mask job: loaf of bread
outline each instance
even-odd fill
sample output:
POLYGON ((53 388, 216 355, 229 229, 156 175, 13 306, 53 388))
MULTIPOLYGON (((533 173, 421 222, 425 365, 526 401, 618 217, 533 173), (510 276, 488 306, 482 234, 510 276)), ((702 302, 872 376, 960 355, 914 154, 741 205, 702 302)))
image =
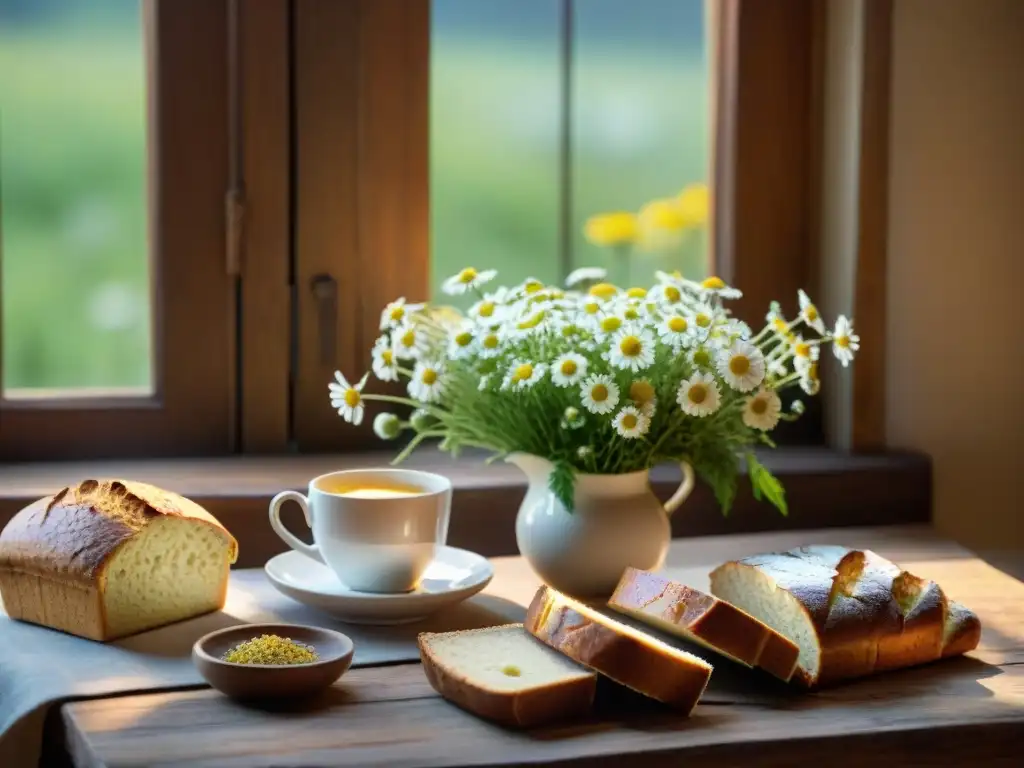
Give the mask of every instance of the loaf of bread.
POLYGON ((585 714, 591 709, 596 689, 596 674, 541 643, 524 631, 523 624, 510 624, 488 628, 440 633, 419 633, 418 646, 426 677, 434 689, 447 700, 478 716, 510 727, 527 727, 543 725, 585 714))
POLYGON ((975 649, 980 639, 981 627, 977 616, 963 606, 947 599, 938 585, 909 573, 872 551, 833 546, 808 546, 785 552, 758 555, 723 564, 711 573, 711 590, 714 595, 736 605, 797 643, 800 650, 794 682, 810 687, 891 669, 921 664, 975 649))
POLYGON ((702 695, 712 672, 712 666, 699 657, 673 647, 648 634, 621 623, 546 586, 542 586, 535 595, 527 612, 525 627, 536 638, 574 660, 640 693, 663 702, 689 715, 702 695))
POLYGON ((726 602, 662 575, 630 567, 626 569, 608 603, 609 607, 663 631, 698 644, 749 667, 758 667, 787 682, 796 669, 799 650, 796 644, 749 614, 726 602))
POLYGON ((230 565, 237 557, 237 542, 211 514, 187 498, 149 485, 125 480, 87 480, 35 502, 20 511, 0 533, 0 593, 8 616, 99 641, 111 640, 222 608, 225 601, 230 565))

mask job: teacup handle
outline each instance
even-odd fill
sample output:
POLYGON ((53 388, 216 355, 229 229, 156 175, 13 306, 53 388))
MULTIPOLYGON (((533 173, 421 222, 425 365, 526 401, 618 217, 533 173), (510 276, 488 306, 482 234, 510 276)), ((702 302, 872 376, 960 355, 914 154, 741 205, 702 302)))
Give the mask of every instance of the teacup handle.
POLYGON ((324 561, 317 546, 304 543, 289 531, 282 523, 280 517, 281 506, 287 501, 295 501, 302 510, 307 525, 312 529, 312 523, 308 500, 303 494, 289 490, 277 494, 270 502, 269 510, 270 524, 273 529, 281 539, 293 549, 323 564, 324 561))
POLYGON ((695 474, 690 464, 686 462, 680 464, 683 474, 683 481, 671 497, 665 502, 664 507, 667 514, 670 515, 676 511, 688 497, 691 493, 695 485, 695 474))

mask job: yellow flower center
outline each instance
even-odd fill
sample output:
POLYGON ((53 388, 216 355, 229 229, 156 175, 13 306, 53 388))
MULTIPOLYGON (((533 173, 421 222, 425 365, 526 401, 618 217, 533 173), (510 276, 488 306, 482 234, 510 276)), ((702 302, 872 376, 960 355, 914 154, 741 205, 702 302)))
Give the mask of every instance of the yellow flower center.
POLYGON ((602 318, 601 325, 602 330, 606 332, 613 332, 617 330, 621 327, 622 322, 620 318, 615 316, 611 316, 603 319, 602 318))
POLYGON ((663 293, 664 297, 670 302, 674 303, 680 301, 681 297, 681 292, 677 287, 670 285, 664 286, 663 293))
POLYGON ((638 423, 638 419, 636 415, 631 413, 627 413, 622 416, 621 423, 624 429, 629 430, 635 429, 638 423))
POLYGON ((393 354, 392 350, 388 349, 382 352, 381 357, 384 363, 389 366, 393 364, 393 354))
POLYGON ((812 363, 809 367, 806 373, 808 379, 815 382, 818 378, 818 363, 812 363))
POLYGON ((703 384, 699 383, 694 383, 688 390, 687 396, 690 401, 695 404, 701 404, 707 399, 708 393, 707 387, 703 384))
POLYGON ((639 287, 632 287, 627 290, 627 296, 631 298, 641 299, 646 297, 647 293, 646 289, 639 287))
POLYGON ((595 302, 589 302, 584 305, 584 311, 588 314, 592 315, 597 313, 600 309, 600 305, 595 302))
POLYGON ((637 357, 643 352, 643 345, 641 341, 637 336, 629 335, 623 338, 620 342, 619 347, 622 354, 627 357, 637 357))
POLYGON ((756 415, 761 415, 765 414, 768 408, 768 402, 763 398, 756 398, 751 401, 750 410, 756 415))
POLYGON ((653 400, 655 396, 655 391, 652 385, 648 382, 644 380, 639 380, 631 383, 629 392, 631 401, 639 405, 643 405, 653 400))
POLYGON ((513 378, 517 381, 525 381, 531 378, 534 370, 532 365, 528 363, 518 365, 514 372, 513 378))
POLYGON ((619 290, 613 285, 609 283, 597 283, 589 289, 589 294, 598 298, 607 299, 613 297, 619 290))
POLYGON ((358 406, 361 401, 361 397, 359 392, 352 388, 350 388, 345 391, 343 398, 346 405, 352 408, 358 406))
POLYGON ((603 384, 597 384, 591 388, 591 399, 595 402, 603 402, 608 399, 609 393, 607 386, 603 384))
POLYGON ((695 318, 697 325, 703 328, 707 328, 712 324, 712 319, 709 315, 702 313, 698 313, 695 318))
POLYGON ((478 311, 478 314, 483 317, 491 317, 495 310, 495 303, 487 301, 481 304, 478 311))
POLYGON ((477 278, 478 274, 474 268, 469 267, 462 270, 458 276, 458 282, 465 284, 470 284, 477 278))
POLYGON ((788 330, 788 324, 783 318, 779 317, 775 317, 772 321, 773 327, 778 331, 784 333, 788 330))
POLYGON ((405 312, 404 307, 400 306, 392 308, 389 314, 391 321, 400 321, 404 316, 405 312))
POLYGON ((518 323, 518 328, 523 330, 535 328, 539 325, 544 318, 545 314, 544 310, 536 313, 528 319, 518 323))
POLYGON ((734 355, 729 362, 729 368, 733 375, 742 376, 746 374, 750 368, 750 361, 748 357, 744 355, 734 355))
POLYGON ((685 318, 678 316, 672 316, 668 322, 668 326, 671 331, 675 333, 684 333, 688 328, 688 324, 685 318))
POLYGON ((715 275, 704 279, 701 284, 703 288, 713 290, 720 290, 725 288, 726 286, 723 280, 715 275))
POLYGON ((624 313, 624 317, 629 320, 635 320, 639 319, 640 315, 639 311, 634 307, 628 307, 624 313))
POLYGON ((561 335, 566 338, 570 338, 581 334, 582 330, 580 327, 574 324, 569 324, 561 327, 561 335))
POLYGON ((499 343, 498 337, 494 334, 490 334, 485 337, 482 343, 485 348, 490 349, 494 349, 498 347, 499 343))
POLYGON ((438 375, 436 370, 429 368, 425 368, 421 374, 421 382, 427 386, 433 385, 437 381, 438 375))
POLYGON ((710 366, 710 355, 705 349, 701 348, 696 351, 693 357, 694 363, 700 366, 710 366))
POLYGON ((543 284, 539 281, 535 280, 530 280, 525 283, 524 287, 524 291, 528 294, 532 294, 537 292, 544 288, 543 284))
POLYGON ((811 353, 811 345, 805 342, 798 342, 794 348, 794 354, 799 357, 809 358, 811 353))
POLYGON ((818 319, 819 315, 816 308, 812 303, 805 308, 804 313, 805 317, 808 322, 814 322, 818 319))
POLYGON ((560 368, 561 373, 566 376, 570 376, 575 375, 578 369, 577 363, 573 360, 566 360, 561 363, 560 368))
POLYGON ((468 346, 471 342, 473 337, 471 333, 467 332, 464 332, 459 334, 455 337, 455 341, 458 346, 463 347, 468 346))
POLYGON ((849 336, 843 335, 835 338, 836 345, 842 348, 849 348, 850 344, 850 340, 849 336))
POLYGON ((405 332, 402 336, 400 340, 403 346, 408 347, 414 346, 415 342, 415 331, 411 329, 405 332))

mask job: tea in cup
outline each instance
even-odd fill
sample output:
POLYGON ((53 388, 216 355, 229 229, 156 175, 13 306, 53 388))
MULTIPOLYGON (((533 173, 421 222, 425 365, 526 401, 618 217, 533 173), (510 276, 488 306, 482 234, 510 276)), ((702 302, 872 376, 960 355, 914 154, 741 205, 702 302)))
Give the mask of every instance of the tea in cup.
POLYGON ((270 503, 270 523, 275 532, 292 548, 329 566, 343 584, 355 591, 382 593, 399 593, 414 590, 426 569, 434 558, 437 547, 445 544, 448 530, 452 488, 449 479, 433 473, 402 469, 367 469, 332 472, 312 479, 306 495, 293 491, 285 491, 276 495, 270 503), (299 505, 313 534, 314 545, 305 544, 284 527, 280 519, 280 509, 287 500, 299 505))

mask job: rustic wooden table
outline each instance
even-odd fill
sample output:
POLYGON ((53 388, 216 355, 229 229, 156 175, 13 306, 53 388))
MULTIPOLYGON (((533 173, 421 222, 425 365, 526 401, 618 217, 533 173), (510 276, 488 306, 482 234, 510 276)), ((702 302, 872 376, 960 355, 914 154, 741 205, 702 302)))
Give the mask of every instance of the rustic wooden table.
MULTIPOLYGON (((63 713, 67 749, 75 765, 89 768, 135 766, 355 766, 608 765, 767 766, 820 765, 838 768, 868 764, 910 766, 956 765, 1019 766, 1024 748, 1024 585, 923 526, 827 530, 674 540, 666 567, 696 586, 706 586, 708 570, 725 559, 809 543, 834 543, 873 549, 918 574, 938 581, 951 597, 967 604, 980 615, 984 628, 981 646, 969 656, 882 675, 809 694, 792 689, 718 659, 709 689, 691 719, 681 719, 645 701, 611 690, 591 720, 527 732, 510 732, 475 718, 440 699, 429 686, 418 664, 356 669, 344 676, 323 698, 298 710, 270 712, 240 706, 209 690, 118 697, 65 705, 63 713)), ((499 558, 487 599, 526 603, 538 582, 520 558, 499 558)))

